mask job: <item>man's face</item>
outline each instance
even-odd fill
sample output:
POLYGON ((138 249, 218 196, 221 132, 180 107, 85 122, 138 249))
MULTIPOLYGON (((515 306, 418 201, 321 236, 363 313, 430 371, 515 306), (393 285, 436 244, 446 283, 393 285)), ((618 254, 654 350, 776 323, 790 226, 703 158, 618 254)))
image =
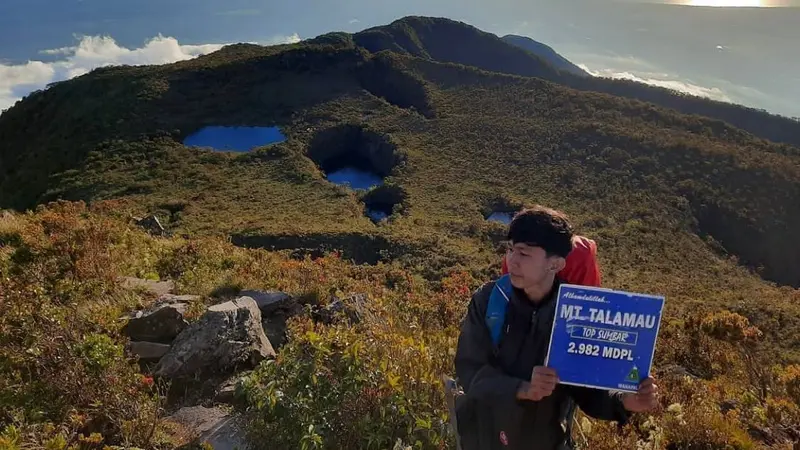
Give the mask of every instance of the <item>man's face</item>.
POLYGON ((513 286, 520 289, 525 289, 529 287, 539 285, 548 281, 555 272, 550 269, 558 265, 557 256, 548 257, 544 249, 536 246, 532 246, 522 243, 512 243, 507 254, 508 269, 511 281, 513 286))

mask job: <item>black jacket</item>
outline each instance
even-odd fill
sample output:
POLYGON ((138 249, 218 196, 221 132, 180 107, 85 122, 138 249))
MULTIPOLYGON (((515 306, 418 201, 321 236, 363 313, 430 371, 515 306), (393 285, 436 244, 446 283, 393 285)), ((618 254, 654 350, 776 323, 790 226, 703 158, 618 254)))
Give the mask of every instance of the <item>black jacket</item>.
POLYGON ((551 395, 537 402, 516 399, 516 392, 522 382, 530 380, 534 366, 544 365, 553 324, 559 281, 557 280, 549 296, 537 305, 530 302, 522 291, 516 289, 507 310, 503 335, 496 353, 484 319, 494 282, 487 283, 474 294, 462 323, 455 360, 457 380, 464 390, 456 405, 459 432, 463 450, 519 449, 532 450, 553 450, 565 448, 567 424, 571 419, 571 408, 576 403, 588 416, 625 423, 629 416, 618 395, 603 390, 563 385, 558 385, 551 395))

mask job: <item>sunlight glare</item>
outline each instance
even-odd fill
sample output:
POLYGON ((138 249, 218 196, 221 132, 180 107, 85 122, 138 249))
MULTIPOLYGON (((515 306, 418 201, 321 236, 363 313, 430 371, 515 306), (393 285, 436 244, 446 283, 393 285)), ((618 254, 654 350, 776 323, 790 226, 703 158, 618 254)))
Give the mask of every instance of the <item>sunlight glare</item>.
POLYGON ((701 6, 724 7, 759 7, 766 6, 762 0, 689 0, 688 4, 692 6, 701 6))

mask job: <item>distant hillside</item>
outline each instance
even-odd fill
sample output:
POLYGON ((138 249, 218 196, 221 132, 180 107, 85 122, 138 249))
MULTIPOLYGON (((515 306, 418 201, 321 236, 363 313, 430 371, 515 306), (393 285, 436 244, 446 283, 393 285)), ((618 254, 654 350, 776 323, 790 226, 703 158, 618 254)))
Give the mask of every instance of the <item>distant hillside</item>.
POLYGON ((581 90, 601 92, 654 103, 687 114, 698 114, 726 122, 765 139, 800 146, 800 122, 751 108, 688 95, 680 92, 631 81, 580 76, 564 71, 560 71, 542 58, 509 44, 493 34, 484 32, 470 25, 443 18, 432 18, 411 16, 400 19, 388 25, 369 29, 355 35, 355 42, 373 52, 387 50, 431 58, 440 61, 468 65, 491 71, 527 76, 539 77, 581 90))
MULTIPOLYGON (((558 70, 529 53, 457 22, 415 18, 351 36, 334 33, 306 43, 276 47, 236 45, 198 59, 164 66, 105 68, 30 96, 0 117, 0 207, 27 208, 56 198, 85 199, 123 198, 171 217, 169 226, 179 231, 229 233, 239 244, 317 249, 330 244, 351 250, 361 262, 399 257, 439 267, 491 262, 491 242, 483 240, 486 210, 535 200, 565 206, 602 231, 609 222, 596 216, 595 210, 622 222, 646 220, 645 228, 660 234, 677 226, 688 239, 682 247, 694 247, 696 235, 715 243, 709 249, 730 253, 771 280, 800 287, 800 247, 793 230, 799 229, 800 158, 792 147, 769 143, 715 120, 683 115, 638 101, 572 89, 538 79, 498 74, 436 61, 448 57, 477 64, 485 53, 484 66, 560 77, 558 70), (199 152, 181 145, 182 138, 205 125, 280 125, 289 140, 254 153, 234 154, 199 152), (350 194, 324 179, 326 169, 378 150, 386 153, 371 159, 389 162, 374 170, 386 177, 387 189, 371 197, 350 194), (365 206, 377 204, 391 216, 388 223, 376 226, 364 214, 365 206), (463 248, 465 238, 479 247, 480 259, 463 248), (428 232, 438 241, 436 250, 418 237, 428 232), (443 35, 466 44, 453 51, 443 35), (391 43, 396 52, 378 51, 391 43), (365 241, 375 253, 363 253, 365 241)), ((653 263, 664 257, 664 250, 652 250, 653 263)), ((664 246, 673 247, 671 234, 663 234, 664 246)), ((678 245, 674 261, 687 258, 678 245)))
POLYGON ((528 37, 516 35, 507 35, 502 37, 503 41, 528 51, 540 57, 559 70, 581 76, 590 76, 587 72, 562 56, 549 46, 540 42, 534 40, 528 37))

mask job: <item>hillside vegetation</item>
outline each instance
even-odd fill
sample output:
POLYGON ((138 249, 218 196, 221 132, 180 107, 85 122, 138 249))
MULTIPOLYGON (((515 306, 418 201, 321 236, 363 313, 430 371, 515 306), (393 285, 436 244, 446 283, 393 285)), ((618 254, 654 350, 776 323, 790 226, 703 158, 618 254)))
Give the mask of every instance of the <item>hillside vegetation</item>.
POLYGON ((442 19, 408 18, 357 34, 332 33, 298 44, 270 47, 239 44, 193 60, 163 66, 105 68, 31 95, 0 116, 0 207, 15 209, 0 220, 0 430, 0 448, 130 445, 170 449, 188 439, 163 416, 178 406, 167 388, 130 360, 121 331, 123 313, 149 305, 154 298, 122 287, 119 276, 174 280, 182 293, 204 295, 204 305, 218 301, 218 294, 246 289, 279 289, 313 306, 337 296, 363 292, 370 300, 367 321, 320 323, 306 313, 292 319, 288 341, 274 362, 265 362, 248 378, 245 405, 254 441, 267 448, 390 448, 398 442, 418 448, 450 448, 440 376, 450 373, 458 324, 472 291, 498 273, 503 225, 485 220, 490 213, 540 203, 568 212, 580 233, 598 241, 605 286, 666 295, 667 305, 655 365, 663 387, 662 411, 638 419, 620 434, 610 425, 581 419, 583 449, 788 449, 800 436, 800 293, 800 242, 793 236, 800 227, 800 149, 720 120, 733 111, 787 143, 798 126, 761 113, 623 82, 570 78, 530 53, 466 25, 442 19), (243 154, 184 147, 183 138, 206 125, 278 126, 288 140, 243 154), (384 178, 384 184, 366 193, 327 182, 325 173, 344 164, 365 168, 384 178), (130 218, 156 214, 173 237, 153 238, 132 225, 130 218), (377 225, 364 214, 368 206, 391 214, 377 225), (684 114, 686 105, 703 105, 708 117, 684 114), (632 91, 655 93, 655 104, 633 99, 632 91), (617 97, 606 93, 627 85, 634 90, 617 97))
MULTIPOLYGON (((288 341, 275 360, 265 362, 245 380, 242 409, 248 416, 250 436, 259 448, 315 448, 390 448, 397 442, 419 448, 448 448, 453 442, 447 428, 447 411, 440 385, 440 375, 451 374, 458 325, 472 291, 482 282, 463 272, 450 272, 439 282, 428 282, 394 264, 354 265, 333 254, 323 258, 296 260, 279 253, 238 248, 218 239, 153 238, 126 221, 123 204, 98 202, 93 208, 63 201, 26 215, 4 214, 0 220, 0 299, 0 448, 97 448, 113 444, 155 448, 173 448, 191 443, 186 431, 164 417, 177 406, 169 392, 175 389, 140 368, 128 350, 119 317, 133 308, 148 305, 154 297, 122 286, 121 275, 174 280, 181 293, 200 293, 210 303, 221 289, 278 289, 302 299, 307 305, 324 304, 331 295, 366 294, 370 300, 361 322, 337 321, 325 325, 302 313, 291 320, 288 341)), ((580 418, 582 448, 603 449, 635 448, 789 449, 800 419, 800 366, 786 363, 766 337, 771 333, 786 333, 778 322, 757 329, 744 317, 715 305, 712 299, 687 314, 672 306, 679 301, 668 296, 669 305, 656 354, 656 371, 663 388, 662 409, 652 416, 638 417, 620 433, 609 425, 580 418)), ((762 298, 786 296, 780 290, 762 287, 762 298)), ((610 273, 608 285, 621 285, 626 277, 610 273)), ((637 281, 631 288, 649 290, 652 286, 637 281)), ((788 300, 796 307, 798 299, 795 291, 788 300)))

